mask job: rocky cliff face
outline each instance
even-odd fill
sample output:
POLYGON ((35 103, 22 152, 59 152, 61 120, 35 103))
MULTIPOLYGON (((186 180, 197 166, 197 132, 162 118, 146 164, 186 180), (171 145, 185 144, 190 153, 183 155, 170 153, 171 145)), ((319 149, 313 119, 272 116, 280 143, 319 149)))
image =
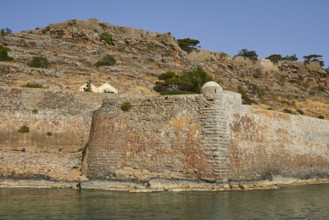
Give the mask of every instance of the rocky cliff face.
POLYGON ((284 62, 274 65, 265 60, 260 60, 255 63, 241 57, 232 58, 224 53, 218 53, 198 49, 190 53, 182 51, 173 36, 169 33, 160 34, 126 27, 120 27, 101 22, 95 19, 81 21, 73 20, 51 25, 31 31, 25 31, 0 37, 0 44, 10 49, 9 56, 13 57, 15 61, 7 62, 0 62, 0 86, 20 86, 32 81, 48 86, 50 90, 78 90, 79 86, 90 80, 97 85, 107 82, 119 90, 119 95, 139 95, 156 94, 153 88, 159 74, 168 71, 178 72, 194 67, 201 66, 219 82, 225 90, 239 91, 244 94, 245 101, 266 109, 272 109, 297 114, 303 114, 318 117, 329 118, 329 92, 328 87, 329 81, 327 73, 316 63, 284 62), (45 56, 50 63, 50 68, 33 68, 26 65, 31 61, 33 56, 45 56), (112 55, 116 60, 116 65, 97 67, 94 64, 107 54, 112 55))

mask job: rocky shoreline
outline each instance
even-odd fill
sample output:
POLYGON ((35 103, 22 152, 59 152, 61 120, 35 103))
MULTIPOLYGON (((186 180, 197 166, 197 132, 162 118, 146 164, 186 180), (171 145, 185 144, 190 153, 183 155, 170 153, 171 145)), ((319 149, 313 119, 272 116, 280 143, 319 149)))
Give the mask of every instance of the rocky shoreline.
POLYGON ((83 181, 79 182, 75 181, 68 182, 58 181, 19 179, 4 179, 0 180, 0 188, 56 188, 80 190, 97 190, 120 191, 141 193, 152 192, 163 192, 200 191, 237 191, 260 190, 277 189, 285 187, 300 185, 329 184, 329 179, 314 179, 304 180, 292 178, 277 177, 270 181, 266 180, 262 181, 242 182, 218 183, 210 183, 197 181, 179 180, 153 179, 144 183, 113 181, 103 181, 99 180, 89 181, 83 181))

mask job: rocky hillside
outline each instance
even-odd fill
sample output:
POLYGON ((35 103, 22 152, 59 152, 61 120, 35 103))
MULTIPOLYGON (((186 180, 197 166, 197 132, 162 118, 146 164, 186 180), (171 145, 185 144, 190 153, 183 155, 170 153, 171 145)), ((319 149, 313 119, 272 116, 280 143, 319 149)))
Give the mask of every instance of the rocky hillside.
POLYGON ((9 49, 8 55, 14 59, 13 61, 0 61, 0 86, 13 86, 20 87, 32 82, 41 84, 51 90, 78 90, 80 86, 90 80, 94 84, 98 86, 106 82, 118 89, 120 95, 142 95, 157 94, 153 89, 158 75, 167 71, 179 72, 200 66, 227 90, 238 91, 242 94, 246 103, 256 105, 262 108, 277 110, 295 114, 302 114, 329 119, 329 79, 327 74, 316 61, 305 65, 303 62, 280 62, 275 65, 267 60, 260 60, 256 62, 240 57, 233 58, 223 53, 218 53, 197 49, 190 53, 186 53, 179 47, 175 38, 169 33, 157 33, 125 27, 114 26, 94 19, 81 21, 72 20, 33 30, 0 36, 0 45, 9 49), (28 65, 35 56, 45 57, 51 65, 46 68, 35 68, 28 65), (115 65, 95 67, 95 63, 101 60, 106 55, 112 55, 116 61, 115 65))

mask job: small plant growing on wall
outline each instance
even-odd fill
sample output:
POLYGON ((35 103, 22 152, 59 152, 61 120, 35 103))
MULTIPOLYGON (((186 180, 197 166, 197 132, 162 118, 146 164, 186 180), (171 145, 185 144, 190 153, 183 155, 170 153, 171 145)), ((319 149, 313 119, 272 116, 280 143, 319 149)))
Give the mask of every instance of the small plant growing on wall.
POLYGON ((130 110, 132 106, 130 102, 128 101, 126 101, 122 103, 121 106, 121 110, 124 111, 129 111, 130 110))
POLYGON ((29 131, 30 131, 28 126, 24 125, 20 127, 18 131, 20 133, 29 133, 29 131))
POLYGON ((53 135, 52 132, 47 132, 47 134, 46 132, 47 136, 52 136, 53 135))
POLYGON ((38 109, 33 109, 32 112, 34 114, 38 114, 38 109))

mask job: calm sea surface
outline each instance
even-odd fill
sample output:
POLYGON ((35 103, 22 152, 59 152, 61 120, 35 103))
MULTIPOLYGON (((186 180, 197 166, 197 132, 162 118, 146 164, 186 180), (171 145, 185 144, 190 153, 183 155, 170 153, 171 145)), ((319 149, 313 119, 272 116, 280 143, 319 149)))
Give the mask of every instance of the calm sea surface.
POLYGON ((313 219, 329 219, 329 184, 324 185, 302 186, 298 186, 275 190, 235 192, 174 192, 140 193, 115 192, 91 190, 85 190, 81 191, 64 189, 0 189, 0 219, 201 219, 313 219))

